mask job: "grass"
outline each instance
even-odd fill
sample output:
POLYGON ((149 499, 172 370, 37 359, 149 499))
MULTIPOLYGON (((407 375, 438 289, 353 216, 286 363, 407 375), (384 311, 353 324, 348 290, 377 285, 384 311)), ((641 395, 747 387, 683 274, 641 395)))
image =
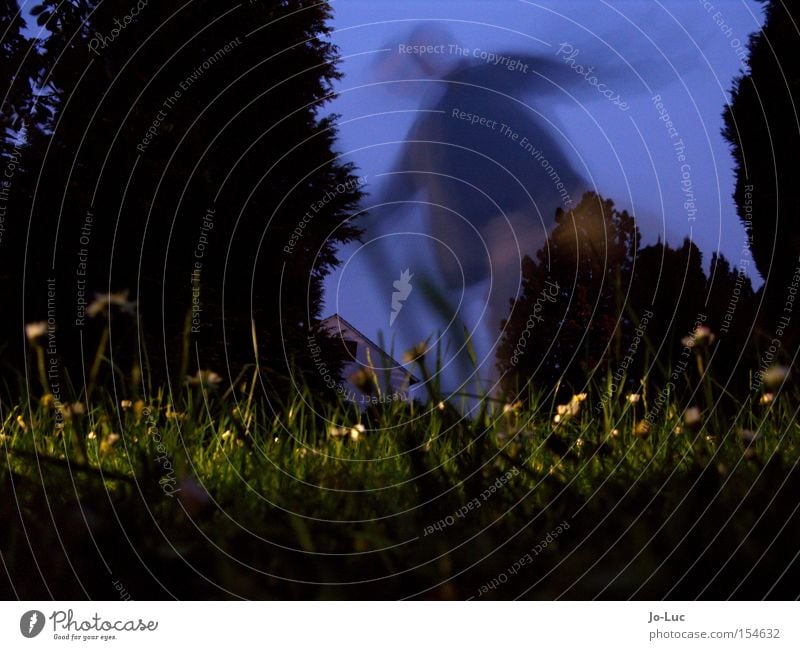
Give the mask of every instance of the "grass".
POLYGON ((800 568, 797 561, 798 427, 794 414, 797 395, 781 393, 767 405, 754 396, 724 428, 706 410, 696 422, 671 396, 649 427, 642 423, 652 404, 577 396, 570 407, 536 394, 527 406, 484 399, 482 410, 469 420, 433 392, 426 402, 391 403, 362 412, 347 403, 318 402, 307 392, 279 405, 259 393, 256 378, 223 393, 210 382, 188 386, 171 403, 162 392, 149 401, 119 402, 97 390, 89 404, 59 405, 48 395, 2 406, 0 454, 6 468, 0 484, 0 549, 7 579, 0 582, 4 597, 117 598, 119 583, 133 599, 182 598, 660 598, 797 597, 800 568))

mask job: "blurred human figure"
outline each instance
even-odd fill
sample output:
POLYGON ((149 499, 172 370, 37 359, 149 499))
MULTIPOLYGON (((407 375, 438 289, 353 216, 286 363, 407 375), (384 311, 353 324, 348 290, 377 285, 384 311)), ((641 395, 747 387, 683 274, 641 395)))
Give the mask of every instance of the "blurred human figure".
POLYGON ((461 48, 448 33, 435 25, 423 24, 390 50, 376 66, 376 73, 401 105, 406 97, 419 97, 415 120, 402 143, 385 146, 396 149, 394 167, 372 195, 366 208, 364 248, 380 306, 390 299, 392 285, 409 268, 421 290, 410 296, 393 323, 400 342, 406 346, 443 330, 443 338, 431 341, 447 347, 446 387, 461 390, 472 383, 476 371, 483 380, 496 379, 494 348, 511 303, 520 290, 522 258, 544 247, 557 210, 574 208, 589 185, 573 162, 572 145, 553 119, 552 98, 578 88, 585 91, 586 79, 559 60, 520 53, 461 48), (477 356, 477 369, 467 354, 464 331, 468 332, 477 356))

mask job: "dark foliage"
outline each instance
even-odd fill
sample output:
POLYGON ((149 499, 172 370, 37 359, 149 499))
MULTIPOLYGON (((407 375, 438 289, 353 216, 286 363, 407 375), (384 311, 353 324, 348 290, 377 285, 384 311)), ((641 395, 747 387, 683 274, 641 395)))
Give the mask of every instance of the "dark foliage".
POLYGON ((233 378, 256 359, 254 337, 266 380, 286 389, 291 370, 310 369, 303 381, 315 382, 306 340, 320 314, 323 279, 336 263, 335 247, 359 234, 348 220, 361 195, 350 167, 336 156, 334 118, 321 115, 331 95, 331 82, 337 78, 334 47, 326 40, 330 10, 327 4, 303 0, 258 2, 239 5, 203 0, 182 6, 150 2, 120 3, 47 0, 33 11, 49 34, 41 44, 39 75, 33 82, 56 110, 45 126, 48 134, 25 149, 26 173, 18 178, 14 240, 7 242, 2 264, 4 285, 17 284, 24 296, 23 314, 16 309, 1 338, 13 341, 16 354, 23 323, 46 319, 55 308, 59 364, 77 386, 106 324, 103 316, 83 314, 96 293, 128 291, 137 311, 113 317, 108 356, 122 372, 141 367, 144 375, 159 383, 208 367, 233 378), (293 233, 308 212, 311 216, 292 246, 293 233), (48 290, 53 288, 55 299, 48 304, 48 290))
MULTIPOLYGON (((747 370, 753 366, 752 351, 745 352, 754 312, 754 295, 750 281, 721 256, 713 256, 709 276, 703 270, 701 252, 687 239, 677 250, 663 243, 642 247, 634 217, 593 193, 587 193, 574 211, 557 213, 557 222, 546 247, 536 253, 536 261, 527 256, 523 263, 523 292, 513 306, 498 351, 498 367, 503 373, 506 390, 515 394, 527 383, 547 389, 560 384, 566 397, 598 385, 605 389, 611 376, 618 392, 638 392, 645 377, 654 389, 663 386, 679 361, 684 347, 683 340, 702 324, 715 333, 714 375, 728 378, 731 391, 747 391, 749 381, 747 370)), ((679 373, 681 385, 696 371, 693 363, 679 373)))
POLYGON ((616 212, 612 202, 588 192, 577 207, 569 212, 557 210, 555 227, 546 247, 536 253, 536 261, 528 257, 523 260, 523 289, 521 298, 513 305, 511 316, 504 324, 505 333, 498 351, 499 369, 509 378, 517 373, 524 377, 535 377, 538 384, 552 386, 562 378, 568 384, 578 387, 606 354, 605 349, 610 346, 619 350, 624 343, 617 337, 623 330, 615 325, 624 304, 624 285, 629 284, 639 235, 633 219, 625 212, 616 212))
POLYGON ((747 71, 735 82, 731 101, 724 113, 726 127, 723 133, 731 145, 736 164, 736 186, 734 195, 740 218, 749 234, 753 259, 758 270, 766 282, 764 289, 766 315, 764 319, 766 330, 774 329, 774 317, 782 311, 796 271, 800 265, 800 223, 797 218, 800 207, 800 188, 796 179, 796 156, 800 146, 800 119, 797 114, 800 101, 800 64, 797 53, 800 43, 800 8, 797 3, 771 1, 766 4, 766 20, 762 31, 751 36, 747 71))

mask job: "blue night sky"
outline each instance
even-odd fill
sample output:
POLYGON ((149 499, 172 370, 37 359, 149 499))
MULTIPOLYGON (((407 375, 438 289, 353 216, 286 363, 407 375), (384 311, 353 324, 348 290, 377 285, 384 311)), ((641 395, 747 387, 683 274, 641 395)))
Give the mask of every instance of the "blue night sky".
MULTIPOLYGON (((340 48, 342 79, 337 86, 339 97, 329 108, 341 115, 338 150, 366 176, 367 206, 386 192, 386 175, 396 164, 403 146, 385 144, 405 140, 422 111, 431 107, 430 83, 397 83, 398 78, 436 80, 450 66, 481 63, 480 53, 515 54, 539 57, 560 65, 560 91, 550 91, 542 98, 541 86, 520 84, 514 96, 535 106, 540 118, 556 126, 562 138, 562 152, 598 192, 634 214, 646 244, 662 239, 677 245, 687 235, 701 248, 706 266, 713 252, 719 251, 738 266, 746 234, 738 220, 732 198, 734 179, 729 148, 721 135, 722 115, 734 77, 742 71, 748 36, 761 27, 761 4, 742 0, 641 2, 591 0, 530 2, 521 0, 377 2, 373 0, 341 0, 332 3, 335 11, 333 42, 340 48), (624 112, 578 73, 593 65, 593 73, 629 107, 624 112), (427 42, 446 46, 423 57, 400 52, 403 44, 427 42), (578 54, 568 61, 564 42, 578 54), (672 120, 672 132, 661 117, 665 111, 672 120), (422 25, 423 38, 411 32, 422 25)), ((356 245, 341 251, 346 265, 327 281, 325 315, 337 311, 372 338, 380 331, 390 338, 387 316, 392 276, 397 277, 407 261, 395 258, 392 246, 370 259, 356 245), (375 258, 392 268, 385 277, 375 273, 375 258)), ((409 229, 426 236, 424 219, 409 208, 406 220, 409 229)), ((397 332, 397 349, 412 343, 397 332)), ((754 270, 750 274, 757 286, 761 283, 754 270)))

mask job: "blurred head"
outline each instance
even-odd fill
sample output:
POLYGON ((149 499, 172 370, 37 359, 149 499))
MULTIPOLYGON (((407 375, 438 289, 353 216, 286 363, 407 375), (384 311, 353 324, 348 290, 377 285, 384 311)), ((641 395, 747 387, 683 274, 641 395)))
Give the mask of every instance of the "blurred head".
MULTIPOLYGON (((410 79, 442 79, 456 62, 458 57, 450 53, 450 46, 454 41, 450 31, 435 22, 424 22, 416 25, 409 31, 399 36, 383 46, 388 51, 378 54, 373 73, 374 79, 378 81, 388 81, 410 79)), ((386 89, 394 93, 409 93, 409 87, 404 84, 387 84, 386 89)), ((417 88, 414 93, 418 94, 417 88)))

